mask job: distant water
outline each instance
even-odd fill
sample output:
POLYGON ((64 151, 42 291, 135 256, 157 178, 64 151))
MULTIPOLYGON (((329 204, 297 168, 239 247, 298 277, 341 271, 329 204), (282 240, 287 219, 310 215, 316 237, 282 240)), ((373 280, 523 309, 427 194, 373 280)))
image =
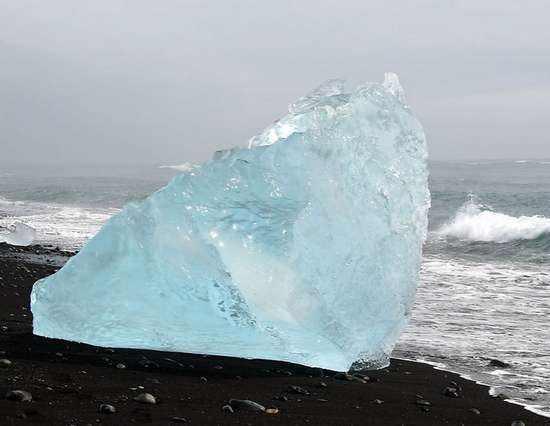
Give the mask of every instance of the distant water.
MULTIPOLYGON (((550 415, 550 161, 519 160, 504 162, 487 161, 458 163, 436 162, 430 164, 432 201, 429 236, 425 246, 420 285, 411 323, 400 340, 394 355, 436 363, 494 387, 494 392, 507 394, 515 400, 550 415), (500 369, 487 366, 492 357, 510 363, 510 369, 500 369)), ((18 221, 34 227, 37 232, 37 243, 51 244, 68 249, 77 249, 93 236, 107 219, 129 201, 143 198, 164 185, 178 170, 151 166, 94 168, 81 167, 47 168, 0 167, 0 226, 8 226, 18 221)))

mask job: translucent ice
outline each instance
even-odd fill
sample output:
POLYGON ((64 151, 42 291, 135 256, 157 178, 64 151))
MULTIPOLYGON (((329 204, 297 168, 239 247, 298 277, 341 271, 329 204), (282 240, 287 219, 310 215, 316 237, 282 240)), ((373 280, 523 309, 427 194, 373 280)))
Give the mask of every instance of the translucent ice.
POLYGON ((282 360, 342 371, 354 365, 383 367, 408 316, 415 291, 429 207, 425 138, 421 126, 405 103, 397 77, 389 73, 384 84, 368 83, 347 94, 342 81, 333 79, 290 106, 290 113, 250 140, 248 148, 217 152, 210 162, 186 170, 146 200, 127 205, 122 212, 113 217, 89 243, 57 273, 36 283, 31 297, 35 334, 104 346, 142 348, 282 360))
POLYGON ((27 246, 31 244, 36 237, 36 232, 34 228, 23 223, 17 222, 11 226, 4 228, 0 227, 0 242, 5 242, 12 245, 23 246, 27 246))

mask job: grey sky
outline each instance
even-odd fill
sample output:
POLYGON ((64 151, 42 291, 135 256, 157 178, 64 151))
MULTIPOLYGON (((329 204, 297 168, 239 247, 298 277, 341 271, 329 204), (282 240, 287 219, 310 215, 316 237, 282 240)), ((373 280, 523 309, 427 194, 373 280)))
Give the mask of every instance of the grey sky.
POLYGON ((550 2, 529 0, 415 1, 226 1, 54 0, 48 1, 0 0, 0 162, 144 162, 177 163, 207 159, 215 149, 241 144, 286 111, 286 105, 326 79, 343 76, 353 83, 381 80, 385 70, 399 73, 410 103, 425 126, 433 159, 496 158, 550 158, 550 2))

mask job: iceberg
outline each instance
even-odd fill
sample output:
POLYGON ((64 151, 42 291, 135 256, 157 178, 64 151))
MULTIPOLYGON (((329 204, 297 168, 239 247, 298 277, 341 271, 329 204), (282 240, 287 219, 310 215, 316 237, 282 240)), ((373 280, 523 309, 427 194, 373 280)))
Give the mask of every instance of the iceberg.
POLYGON ((289 106, 289 113, 249 141, 249 146, 216 152, 211 161, 185 169, 167 185, 143 201, 130 203, 116 215, 58 272, 35 283, 31 296, 34 334, 101 346, 139 348, 279 360, 340 371, 356 368, 380 368, 387 365, 392 348, 409 316, 415 293, 430 201, 427 184, 426 143, 422 127, 407 104, 396 74, 388 73, 384 83, 367 83, 347 93, 342 80, 331 80, 289 106))

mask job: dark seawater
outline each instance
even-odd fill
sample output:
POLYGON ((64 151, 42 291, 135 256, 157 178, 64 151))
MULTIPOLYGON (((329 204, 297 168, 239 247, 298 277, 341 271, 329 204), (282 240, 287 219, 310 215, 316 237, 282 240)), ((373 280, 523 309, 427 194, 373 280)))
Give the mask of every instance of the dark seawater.
MULTIPOLYGON (((394 356, 432 362, 492 386, 495 393, 504 393, 516 400, 550 416, 550 161, 524 161, 430 162, 432 205, 428 239, 425 245, 421 281, 411 322, 399 342, 394 356), (492 357, 510 363, 510 368, 502 369, 487 366, 492 357)), ((178 172, 172 169, 151 166, 89 167, 0 167, 0 226, 9 226, 18 221, 36 228, 38 243, 57 245, 69 249, 77 249, 93 236, 105 221, 128 201, 140 199, 162 186, 178 172)))

